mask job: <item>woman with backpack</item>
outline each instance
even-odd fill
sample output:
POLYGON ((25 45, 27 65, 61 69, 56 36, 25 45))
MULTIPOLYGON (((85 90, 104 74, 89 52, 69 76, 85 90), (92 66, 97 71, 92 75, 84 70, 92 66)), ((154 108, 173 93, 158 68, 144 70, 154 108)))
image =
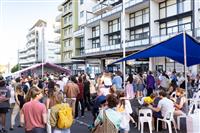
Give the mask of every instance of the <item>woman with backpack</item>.
POLYGON ((72 108, 68 105, 70 104, 64 103, 63 104, 64 97, 62 92, 57 92, 57 94, 55 94, 55 100, 56 104, 51 108, 50 117, 50 124, 52 129, 52 133, 70 133, 70 128, 73 123, 73 121, 72 108))

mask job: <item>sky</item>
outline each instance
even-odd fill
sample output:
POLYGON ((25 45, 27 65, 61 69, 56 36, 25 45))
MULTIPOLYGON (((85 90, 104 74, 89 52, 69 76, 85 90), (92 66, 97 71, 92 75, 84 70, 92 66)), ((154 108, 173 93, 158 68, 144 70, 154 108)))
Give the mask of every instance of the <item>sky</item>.
POLYGON ((25 47, 26 43, 26 35, 28 34, 28 30, 37 22, 37 20, 41 19, 47 22, 47 25, 52 25, 52 27, 55 22, 55 18, 61 13, 57 10, 57 7, 65 0, 0 0, 0 64, 16 64, 18 61, 18 49, 25 47))

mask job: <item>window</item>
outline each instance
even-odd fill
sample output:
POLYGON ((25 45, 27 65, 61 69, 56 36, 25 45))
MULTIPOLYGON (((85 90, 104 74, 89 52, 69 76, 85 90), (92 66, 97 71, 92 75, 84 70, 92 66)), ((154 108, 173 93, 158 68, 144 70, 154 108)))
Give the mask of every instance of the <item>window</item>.
POLYGON ((94 37, 98 37, 100 35, 100 31, 99 26, 95 26, 97 27, 92 27, 92 35, 93 39, 94 37))
POLYGON ((68 42, 68 46, 71 46, 72 39, 71 41, 71 38, 68 42))
POLYGON ((68 11, 67 10, 67 4, 65 4, 64 7, 64 12, 68 11))
POLYGON ((98 38, 99 39, 92 40, 92 48, 99 48, 100 46, 100 39, 98 38))
POLYGON ((72 32, 72 27, 70 27, 68 33, 71 34, 72 32))
POLYGON ((64 18, 64 24, 67 24, 67 20, 68 18, 66 15, 64 18))
POLYGON ((81 6, 84 2, 84 0, 80 0, 80 4, 81 6))
POLYGON ((149 22, 149 8, 144 8, 146 9, 140 10, 138 11, 130 14, 130 21, 129 19, 130 23, 130 27, 133 27, 139 25, 144 24, 149 22))
POLYGON ((68 23, 72 23, 72 15, 69 15, 68 21, 70 22, 68 23))
POLYGON ((121 39, 120 34, 116 35, 118 34, 114 35, 112 35, 108 37, 109 39, 109 45, 113 45, 120 44, 121 43, 121 39))
POLYGON ((179 19, 178 19, 168 22, 160 24, 160 35, 174 34, 175 33, 182 32, 184 30, 190 30, 192 29, 192 25, 191 16, 187 17, 179 19))
POLYGON ((84 46, 84 38, 82 36, 80 39, 80 47, 83 48, 84 46))
POLYGON ((178 14, 183 13, 189 11, 191 11, 191 2, 193 1, 189 0, 167 0, 169 1, 161 2, 159 5, 159 15, 160 19, 164 18, 178 14))
POLYGON ((108 30, 110 30, 108 32, 110 33, 115 32, 120 30, 120 18, 113 20, 108 22, 108 28, 109 26, 108 30))
POLYGON ((72 3, 69 3, 69 10, 73 9, 72 8, 72 3))
POLYGON ((64 29, 64 36, 67 36, 67 29, 64 29))
POLYGON ((147 39, 149 36, 149 27, 145 27, 143 28, 134 30, 130 30, 130 40, 138 40, 147 39))
POLYGON ((81 19, 84 15, 84 11, 81 11, 80 13, 80 17, 81 19))

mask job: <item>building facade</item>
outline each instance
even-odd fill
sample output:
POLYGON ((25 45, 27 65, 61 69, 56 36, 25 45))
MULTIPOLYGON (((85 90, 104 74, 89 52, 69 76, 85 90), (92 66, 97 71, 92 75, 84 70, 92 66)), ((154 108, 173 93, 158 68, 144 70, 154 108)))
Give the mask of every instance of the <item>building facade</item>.
MULTIPOLYGON (((72 8, 72 15, 74 11, 77 17, 73 17, 76 21, 72 23, 77 24, 73 30, 74 33, 72 39, 74 39, 73 45, 77 46, 75 52, 71 50, 73 54, 67 57, 74 59, 81 59, 85 61, 85 70, 89 73, 97 73, 104 69, 104 67, 117 59, 123 57, 122 32, 121 28, 125 28, 125 38, 126 56, 148 47, 154 45, 179 33, 185 31, 189 34, 198 39, 200 36, 199 20, 200 10, 200 5, 199 1, 191 0, 90 0, 92 1, 85 0, 82 0, 74 2, 76 6, 72 8), (125 9, 125 17, 123 17, 122 13, 123 5, 125 9), (124 27, 121 22, 126 22, 124 27)), ((177 71, 183 71, 183 65, 180 64, 168 58, 162 57, 157 58, 139 59, 126 62, 127 72, 132 71, 160 70, 159 69, 170 71, 176 70, 177 71)), ((112 70, 122 69, 122 62, 109 67, 112 70)), ((198 66, 189 67, 195 73, 200 70, 198 66)), ((64 54, 61 58, 65 61, 64 54)), ((71 47, 66 45, 66 49, 71 47)), ((70 0, 65 1, 69 2, 70 0)))
POLYGON ((53 31, 52 31, 47 28, 47 24, 46 22, 42 20, 38 20, 29 30, 27 36, 26 35, 27 41, 26 45, 23 49, 19 50, 19 63, 22 68, 25 68, 37 63, 48 62, 57 63, 60 58, 59 55, 55 54, 56 53, 56 49, 58 49, 57 43, 56 45, 53 40, 52 42, 49 34, 53 33, 53 31))

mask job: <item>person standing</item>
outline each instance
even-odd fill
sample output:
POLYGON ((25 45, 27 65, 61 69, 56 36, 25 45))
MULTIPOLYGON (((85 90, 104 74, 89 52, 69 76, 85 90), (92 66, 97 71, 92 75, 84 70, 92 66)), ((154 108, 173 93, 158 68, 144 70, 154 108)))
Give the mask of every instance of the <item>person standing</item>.
POLYGON ((90 93, 90 83, 87 78, 86 75, 83 75, 83 79, 84 89, 84 94, 83 92, 84 96, 84 101, 85 105, 84 103, 85 107, 87 107, 87 110, 91 110, 90 104, 91 106, 90 93))
POLYGON ((122 82, 121 73, 122 72, 118 71, 116 73, 116 77, 115 75, 112 81, 112 84, 115 85, 116 89, 118 90, 122 90, 122 82))
POLYGON ((42 90, 35 86, 34 85, 31 89, 32 94, 31 96, 32 100, 24 104, 24 105, 21 112, 20 117, 21 124, 24 124, 25 126, 25 133, 46 133, 45 128, 47 121, 47 110, 44 104, 39 102, 41 101, 40 100, 43 96, 42 90))
POLYGON ((149 71, 149 74, 147 76, 147 96, 150 96, 153 92, 153 91, 155 88, 155 80, 153 76, 151 71, 149 71))
POLYGON ((1 132, 8 132, 5 130, 6 120, 6 114, 8 111, 8 110, 10 107, 9 101, 10 97, 10 90, 6 87, 6 83, 3 77, 1 75, 0 77, 0 114, 1 118, 2 128, 0 131, 1 132))
POLYGON ((76 98, 80 92, 79 89, 78 84, 77 86, 77 81, 75 76, 71 76, 70 79, 64 88, 64 93, 66 96, 67 103, 70 105, 71 108, 72 106, 73 116, 75 116, 75 108, 76 98))
POLYGON ((80 76, 79 75, 78 82, 79 90, 80 92, 77 97, 75 107, 75 118, 78 117, 78 113, 79 109, 78 111, 79 105, 78 107, 80 101, 81 109, 81 116, 84 116, 84 110, 83 95, 84 91, 83 90, 84 86, 82 81, 82 77, 80 76))
MULTIPOLYGON (((11 125, 10 130, 14 130, 15 120, 15 119, 17 115, 20 111, 20 110, 23 106, 24 102, 24 95, 25 97, 23 90, 22 91, 22 87, 19 83, 16 87, 15 94, 15 104, 11 114, 11 125)), ((21 127, 21 125, 18 126, 21 127)))

